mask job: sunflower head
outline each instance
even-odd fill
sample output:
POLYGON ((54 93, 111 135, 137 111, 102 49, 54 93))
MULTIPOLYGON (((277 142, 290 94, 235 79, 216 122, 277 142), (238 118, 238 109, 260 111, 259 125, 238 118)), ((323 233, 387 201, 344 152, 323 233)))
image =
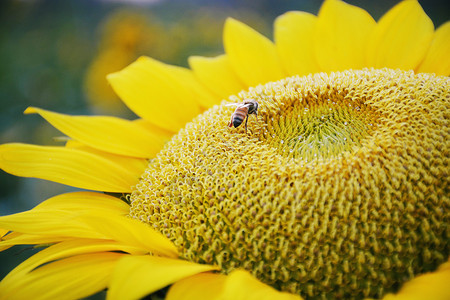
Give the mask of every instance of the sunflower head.
MULTIPOLYGON (((165 299, 300 299, 300 295, 312 299, 380 297, 397 298, 385 293, 399 290, 399 298, 449 299, 450 262, 437 266, 446 260, 450 249, 449 210, 449 134, 448 125, 450 106, 450 21, 436 29, 416 0, 401 1, 376 22, 365 10, 338 0, 325 0, 317 16, 302 12, 287 12, 274 22, 274 43, 236 19, 226 19, 223 38, 225 54, 214 57, 189 57, 189 69, 166 64, 144 56, 121 71, 108 75, 107 79, 119 97, 140 118, 132 120, 103 116, 70 116, 30 107, 24 113, 38 113, 71 139, 65 146, 41 146, 16 143, 0 145, 0 168, 16 176, 35 177, 97 192, 73 192, 49 198, 30 211, 0 217, 0 250, 19 244, 50 245, 14 269, 0 283, 0 298, 28 299, 33 297, 80 299, 107 288, 107 299, 140 299, 170 285, 165 299), (250 100, 258 101, 258 114, 251 112, 243 125, 233 128, 227 126, 235 108, 226 105, 250 100), (125 195, 127 201, 113 197, 114 192, 125 195)), ((125 62, 139 36, 133 25, 124 27, 110 44, 123 33, 132 33, 125 41, 126 55, 119 55, 109 46, 94 71, 125 62)))
POLYGON ((444 128, 448 119, 450 82, 448 78, 397 70, 366 70, 326 74, 321 73, 304 77, 293 77, 259 86, 229 99, 236 101, 252 98, 259 102, 258 118, 250 116, 247 134, 242 126, 231 130, 226 124, 234 110, 224 105, 216 106, 199 116, 178 133, 151 162, 131 196, 131 216, 149 224, 171 239, 185 259, 220 266, 225 274, 240 267, 249 270, 259 279, 282 290, 311 296, 342 297, 379 296, 417 274, 431 270, 444 261, 449 250, 448 243, 443 243, 448 237, 448 157, 446 144, 450 137, 444 128))

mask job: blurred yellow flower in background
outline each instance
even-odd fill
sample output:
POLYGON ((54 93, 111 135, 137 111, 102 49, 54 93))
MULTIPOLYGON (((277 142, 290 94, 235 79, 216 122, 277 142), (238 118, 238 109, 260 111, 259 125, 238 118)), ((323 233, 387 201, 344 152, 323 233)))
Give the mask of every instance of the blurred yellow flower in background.
MULTIPOLYGON (((123 102, 117 96, 106 79, 107 75, 122 69, 142 55, 149 55, 162 61, 184 62, 186 53, 200 51, 206 54, 217 55, 217 49, 220 45, 219 35, 223 25, 223 21, 226 17, 226 12, 219 12, 208 9, 197 10, 188 12, 186 16, 170 25, 164 24, 158 17, 147 12, 127 9, 121 9, 108 16, 100 27, 100 37, 98 53, 87 70, 84 83, 86 96, 93 111, 100 113, 121 114, 125 111, 123 102)), ((260 28, 264 28, 264 23, 258 16, 245 11, 241 11, 237 14, 243 16, 250 22, 260 28)))
POLYGON ((238 20, 227 19, 224 30, 224 56, 189 58, 190 69, 165 64, 144 56, 124 69, 107 77, 122 101, 140 118, 133 121, 103 116, 70 116, 30 107, 25 113, 38 113, 71 139, 64 147, 53 147, 22 144, 0 145, 0 168, 17 176, 36 177, 99 192, 74 192, 50 198, 31 210, 0 218, 2 233, 1 250, 19 244, 51 245, 14 268, 0 283, 0 298, 81 298, 107 288, 108 299, 138 299, 170 285, 166 299, 258 299, 341 298, 431 296, 435 299, 450 298, 447 284, 450 274, 447 261, 449 250, 448 142, 450 22, 435 30, 432 22, 416 0, 403 0, 376 22, 366 11, 338 0, 326 0, 317 16, 302 12, 288 12, 275 20, 274 43, 238 20), (243 101, 246 97, 256 99, 260 105, 258 117, 250 119, 248 135, 243 128, 231 129, 225 126, 234 110, 224 103, 243 101), (386 294, 395 291, 408 281, 397 295, 386 294), (121 193, 121 198, 107 193, 121 193))
POLYGON ((145 53, 151 53, 160 58, 162 49, 166 49, 165 44, 166 33, 164 27, 156 21, 154 17, 149 17, 148 13, 130 10, 131 9, 123 9, 117 11, 112 14, 101 24, 99 48, 98 53, 89 67, 86 74, 85 81, 85 93, 94 111, 109 113, 117 113, 124 110, 123 104, 111 88, 106 79, 106 75, 110 73, 115 72, 125 67, 139 56, 145 53), (161 49, 159 54, 157 49, 161 49))

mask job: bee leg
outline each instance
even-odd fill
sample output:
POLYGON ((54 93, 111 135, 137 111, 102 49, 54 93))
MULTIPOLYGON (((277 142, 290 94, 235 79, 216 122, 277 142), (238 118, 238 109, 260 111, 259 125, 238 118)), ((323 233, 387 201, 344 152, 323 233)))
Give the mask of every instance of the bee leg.
POLYGON ((247 124, 249 116, 247 115, 245 123, 245 131, 247 134, 247 124))
POLYGON ((258 123, 259 123, 258 116, 257 118, 258 115, 256 110, 255 115, 255 117, 258 123))

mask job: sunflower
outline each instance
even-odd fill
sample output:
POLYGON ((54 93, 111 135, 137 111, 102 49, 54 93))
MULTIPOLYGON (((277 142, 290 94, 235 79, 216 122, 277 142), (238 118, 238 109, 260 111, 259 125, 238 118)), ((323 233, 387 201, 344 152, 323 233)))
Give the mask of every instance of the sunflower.
POLYGON ((416 0, 406 0, 396 5, 377 22, 364 10, 337 0, 325 0, 317 17, 303 12, 288 12, 275 20, 274 43, 238 21, 229 18, 225 23, 224 38, 225 54, 214 58, 190 57, 191 70, 169 65, 144 57, 107 78, 116 92, 140 118, 133 121, 103 116, 70 116, 30 107, 24 113, 37 113, 71 139, 62 147, 10 144, 0 145, 0 167, 11 174, 45 179, 89 190, 64 194, 48 199, 29 211, 0 217, 1 250, 21 243, 45 248, 12 270, 0 283, 0 299, 51 298, 82 298, 107 288, 108 299, 137 299, 168 287, 165 299, 272 299, 385 297, 389 299, 448 299, 450 274, 449 251, 449 194, 448 190, 450 85, 450 22, 435 30, 432 23, 416 0), (226 126, 235 108, 225 104, 242 102, 252 98, 259 103, 258 114, 248 116, 248 130, 226 126))

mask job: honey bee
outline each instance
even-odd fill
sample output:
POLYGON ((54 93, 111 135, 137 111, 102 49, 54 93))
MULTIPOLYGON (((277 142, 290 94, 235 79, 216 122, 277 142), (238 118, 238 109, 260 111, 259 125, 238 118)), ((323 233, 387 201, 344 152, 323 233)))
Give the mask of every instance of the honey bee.
POLYGON ((254 114, 257 116, 258 107, 259 105, 257 101, 253 99, 247 99, 240 103, 236 103, 225 105, 228 106, 237 106, 236 110, 234 112, 231 117, 230 121, 228 125, 230 127, 234 126, 236 128, 242 124, 245 118, 245 130, 247 133, 247 128, 248 116, 252 114, 254 114))

